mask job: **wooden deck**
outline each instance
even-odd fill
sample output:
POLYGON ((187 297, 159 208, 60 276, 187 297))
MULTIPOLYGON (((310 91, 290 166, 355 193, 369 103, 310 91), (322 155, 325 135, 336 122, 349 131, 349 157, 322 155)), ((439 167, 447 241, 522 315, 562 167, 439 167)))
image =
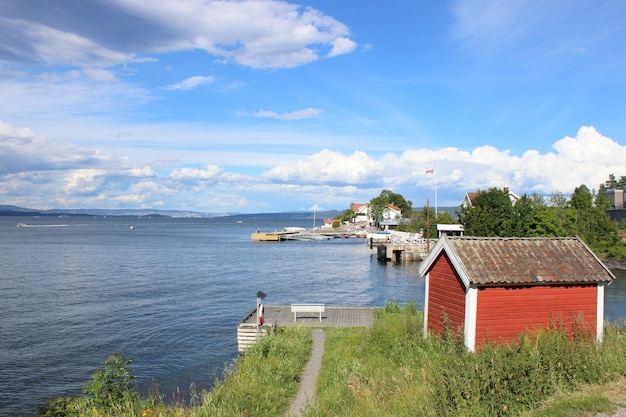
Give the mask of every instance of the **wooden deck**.
MULTIPOLYGON (((294 316, 289 306, 264 305, 264 322, 269 325, 296 327, 371 327, 373 323, 373 307, 340 307, 326 306, 325 311, 322 315, 322 320, 319 319, 319 313, 298 313, 298 318, 294 322, 294 316)), ((241 322, 245 324, 255 324, 256 315, 254 310, 241 322)))
POLYGON ((303 327, 319 328, 322 327, 372 327, 374 319, 373 315, 374 307, 340 307, 326 306, 321 321, 318 313, 298 313, 297 320, 294 321, 294 316, 291 310, 291 306, 264 305, 264 326, 258 328, 256 324, 256 308, 250 311, 241 322, 237 325, 237 337, 238 351, 243 352, 249 347, 255 343, 257 339, 265 335, 268 326, 303 327))

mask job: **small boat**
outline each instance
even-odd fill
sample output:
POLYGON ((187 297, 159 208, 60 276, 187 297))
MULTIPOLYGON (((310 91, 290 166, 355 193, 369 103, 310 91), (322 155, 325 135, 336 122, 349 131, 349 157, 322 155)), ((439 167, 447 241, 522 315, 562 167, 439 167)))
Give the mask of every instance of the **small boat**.
POLYGON ((134 224, 133 226, 132 224, 130 227, 130 230, 134 230, 135 228, 134 224))

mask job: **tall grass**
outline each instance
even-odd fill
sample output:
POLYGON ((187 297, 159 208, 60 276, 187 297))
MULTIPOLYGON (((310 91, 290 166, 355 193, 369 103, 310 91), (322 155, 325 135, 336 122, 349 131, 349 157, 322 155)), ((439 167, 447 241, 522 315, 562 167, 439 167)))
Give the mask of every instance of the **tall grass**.
POLYGON ((247 351, 232 372, 228 372, 225 378, 216 385, 212 391, 204 394, 202 407, 198 416, 261 416, 273 417, 285 414, 297 392, 301 375, 309 359, 312 342, 310 330, 299 328, 280 328, 269 334, 247 351))
MULTIPOLYGON (((460 336, 448 330, 443 337, 422 338, 423 316, 412 303, 402 306, 392 303, 375 312, 374 326, 368 329, 327 328, 325 352, 315 400, 305 413, 308 417, 329 416, 521 416, 541 406, 536 416, 568 415, 568 410, 604 411, 611 408, 612 402, 595 391, 582 396, 567 396, 585 384, 605 384, 626 373, 626 331, 623 324, 606 324, 603 343, 599 345, 586 332, 580 332, 572 339, 556 328, 522 336, 514 343, 502 346, 488 345, 476 352, 467 352, 460 336), (546 399, 560 398, 546 408, 546 399)), ((225 372, 212 391, 197 393, 193 390, 190 398, 175 405, 166 404, 159 392, 152 392, 145 400, 136 395, 124 395, 105 409, 91 397, 50 399, 44 415, 49 417, 126 416, 133 417, 284 416, 298 390, 300 377, 309 358, 312 343, 310 330, 299 328, 279 328, 263 338, 225 372)))
POLYGON ((406 416, 500 416, 519 415, 533 408, 552 395, 562 392, 571 392, 582 384, 597 384, 611 380, 626 371, 626 335, 622 325, 607 325, 603 345, 597 345, 592 337, 583 333, 577 335, 573 340, 556 328, 521 336, 517 342, 505 346, 489 345, 477 352, 466 352, 460 337, 449 331, 445 337, 422 337, 423 315, 411 304, 401 307, 396 304, 390 304, 378 311, 374 326, 368 330, 355 330, 339 329, 328 333, 326 355, 318 384, 317 402, 306 416, 378 416, 383 415, 406 416))
POLYGON ((111 402, 105 407, 92 396, 49 399, 46 405, 40 409, 40 415, 48 417, 157 417, 251 416, 270 417, 284 415, 289 409, 290 405, 298 390, 300 377, 309 359, 312 342, 310 329, 298 328, 280 328, 269 332, 227 369, 211 391, 198 393, 192 386, 190 398, 184 400, 180 397, 175 404, 164 400, 164 396, 153 389, 145 400, 134 393, 119 396, 120 400, 111 402))

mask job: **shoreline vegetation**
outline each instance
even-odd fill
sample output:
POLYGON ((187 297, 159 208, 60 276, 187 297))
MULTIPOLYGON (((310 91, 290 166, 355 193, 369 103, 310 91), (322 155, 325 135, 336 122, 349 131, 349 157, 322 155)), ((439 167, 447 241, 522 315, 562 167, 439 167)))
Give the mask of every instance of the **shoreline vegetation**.
MULTIPOLYGON (((423 313, 413 304, 390 303, 375 312, 373 328, 327 328, 326 344, 314 402, 302 414, 309 417, 328 416, 518 416, 535 417, 558 416, 593 416, 597 413, 611 413, 618 410, 626 391, 626 323, 606 323, 603 344, 597 345, 594 337, 581 329, 571 340, 557 326, 521 336, 516 342, 509 345, 489 345, 477 352, 467 352, 458 334, 450 328, 441 336, 422 337, 423 313)), ((308 360, 312 343, 311 330, 304 328, 276 328, 230 365, 211 391, 196 392, 192 387, 190 397, 173 404, 165 401, 163 395, 153 390, 144 398, 132 390, 130 360, 113 355, 84 388, 85 396, 50 399, 40 409, 40 416, 140 416, 185 417, 208 416, 285 416, 297 391, 301 375, 308 360)))

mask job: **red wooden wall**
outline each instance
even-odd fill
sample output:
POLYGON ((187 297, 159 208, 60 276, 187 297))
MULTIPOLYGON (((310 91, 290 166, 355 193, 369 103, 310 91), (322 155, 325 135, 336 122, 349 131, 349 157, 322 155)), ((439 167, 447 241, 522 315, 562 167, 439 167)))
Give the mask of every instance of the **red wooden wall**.
POLYGON ((476 341, 477 346, 486 341, 497 342, 514 340, 520 334, 528 330, 533 330, 538 327, 542 328, 559 323, 571 332, 574 320, 582 318, 586 325, 588 331, 595 335, 596 331, 597 297, 597 285, 592 283, 587 285, 572 285, 517 287, 497 287, 479 288, 478 293, 476 324, 476 341))
POLYGON ((454 330, 459 330, 462 332, 464 328, 465 304, 465 288, 460 278, 452 266, 444 251, 436 261, 429 274, 428 322, 426 327, 436 333, 440 333, 445 329, 442 320, 444 312, 446 314, 454 330))

